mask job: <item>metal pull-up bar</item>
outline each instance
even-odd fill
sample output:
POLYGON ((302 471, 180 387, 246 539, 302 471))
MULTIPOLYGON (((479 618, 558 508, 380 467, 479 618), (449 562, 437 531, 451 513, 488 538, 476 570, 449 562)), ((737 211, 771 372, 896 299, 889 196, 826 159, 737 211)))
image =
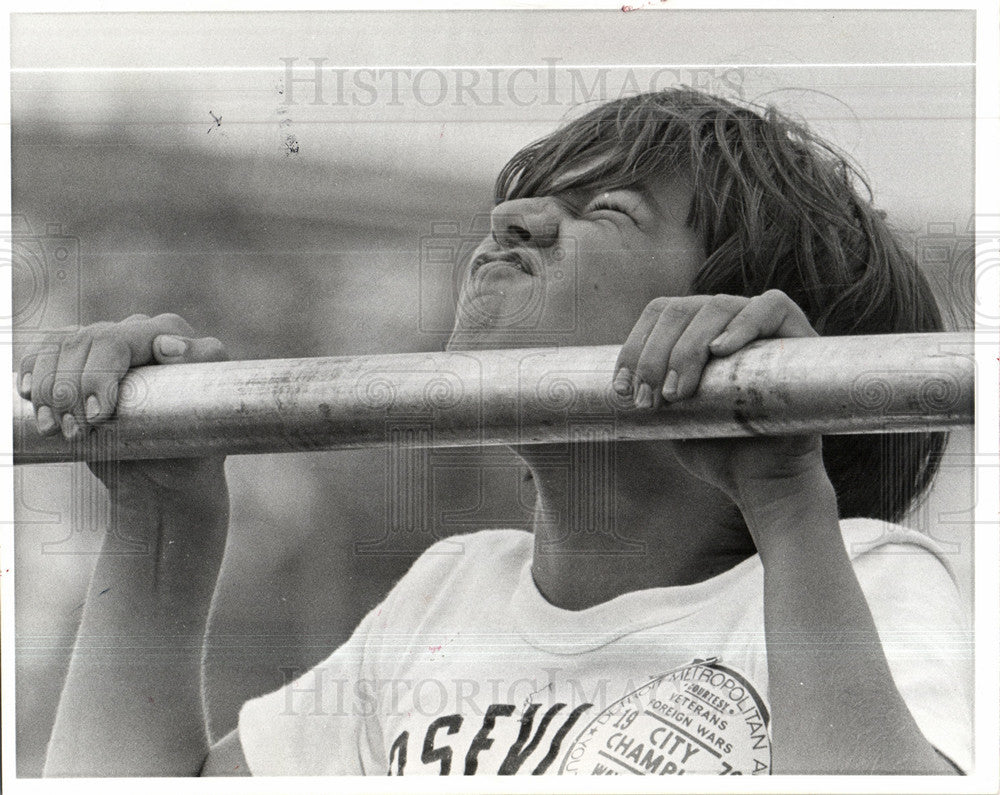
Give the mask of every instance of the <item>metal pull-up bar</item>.
POLYGON ((610 387, 618 347, 443 352, 142 367, 131 371, 122 382, 117 415, 109 422, 73 443, 37 434, 30 403, 14 395, 15 464, 92 459, 137 459, 322 450, 403 444, 439 447, 563 442, 576 437, 582 427, 607 439, 627 440, 795 434, 809 431, 827 434, 945 430, 973 423, 974 365, 970 335, 959 333, 805 338, 760 341, 729 357, 709 362, 695 397, 653 411, 636 409, 610 387))

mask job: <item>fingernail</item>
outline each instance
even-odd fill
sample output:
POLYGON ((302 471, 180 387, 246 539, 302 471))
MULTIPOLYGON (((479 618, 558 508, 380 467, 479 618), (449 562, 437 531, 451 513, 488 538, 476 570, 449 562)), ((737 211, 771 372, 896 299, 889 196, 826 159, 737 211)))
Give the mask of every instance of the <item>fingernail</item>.
POLYGON ((32 376, 31 371, 23 374, 21 381, 20 392, 25 395, 30 393, 32 376))
POLYGON ((159 350, 162 355, 168 357, 175 357, 183 355, 187 348, 187 343, 183 340, 177 337, 163 335, 157 338, 159 350))
POLYGON ((646 383, 644 382, 639 385, 635 401, 637 408, 651 408, 653 404, 653 400, 651 387, 646 383))
POLYGON ((80 427, 75 417, 71 414, 68 413, 63 415, 62 420, 62 433, 65 439, 71 440, 78 434, 80 427))
POLYGON ((619 395, 628 395, 631 391, 631 375, 627 367, 621 367, 617 372, 614 378, 613 384, 613 388, 619 395))
POLYGON ((671 399, 676 396, 678 380, 678 375, 676 371, 670 370, 667 375, 662 392, 663 397, 666 399, 671 399))
POLYGON ((709 346, 710 348, 723 347, 731 341, 733 335, 729 332, 723 332, 711 342, 709 346))
POLYGON ((53 431, 57 426, 54 416, 50 408, 46 406, 42 406, 37 409, 36 416, 36 423, 39 433, 44 435, 53 431))
POLYGON ((87 398, 85 405, 85 415, 87 420, 91 421, 99 414, 101 409, 99 401, 93 394, 87 398))

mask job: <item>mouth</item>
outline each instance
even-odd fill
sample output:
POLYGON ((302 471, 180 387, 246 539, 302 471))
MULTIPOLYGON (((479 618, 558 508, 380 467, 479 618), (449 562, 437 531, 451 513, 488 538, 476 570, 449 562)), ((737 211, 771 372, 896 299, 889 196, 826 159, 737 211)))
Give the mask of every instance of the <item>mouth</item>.
POLYGON ((527 257, 523 256, 512 250, 505 251, 494 251, 481 253, 473 259, 470 268, 470 276, 475 277, 478 271, 487 264, 496 263, 504 265, 520 270, 529 275, 534 275, 535 271, 527 257))

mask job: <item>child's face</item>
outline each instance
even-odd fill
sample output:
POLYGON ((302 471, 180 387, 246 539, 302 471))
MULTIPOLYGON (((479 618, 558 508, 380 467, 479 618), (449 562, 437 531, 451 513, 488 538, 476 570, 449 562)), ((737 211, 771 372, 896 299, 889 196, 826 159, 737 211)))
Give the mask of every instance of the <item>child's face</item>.
POLYGON ((656 297, 691 294, 694 277, 706 259, 700 237, 685 223, 693 192, 682 179, 663 179, 654 186, 606 190, 601 188, 561 190, 559 186, 568 182, 568 174, 543 196, 510 200, 497 206, 492 215, 492 233, 477 248, 470 261, 458 304, 450 349, 479 349, 569 345, 622 344, 646 304, 656 297))

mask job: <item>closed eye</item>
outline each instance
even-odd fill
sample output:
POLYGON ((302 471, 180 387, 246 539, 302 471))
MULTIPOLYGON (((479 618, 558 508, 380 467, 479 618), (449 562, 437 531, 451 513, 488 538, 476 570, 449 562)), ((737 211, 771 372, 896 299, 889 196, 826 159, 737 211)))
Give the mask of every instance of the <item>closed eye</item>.
POLYGON ((593 198, 585 207, 585 213, 595 213, 601 211, 608 211, 622 214, 635 222, 635 206, 637 202, 633 199, 632 201, 626 201, 627 198, 631 198, 630 193, 620 196, 614 193, 603 193, 593 198))
POLYGON ((621 205, 605 200, 597 200, 589 204, 585 211, 589 212, 596 212, 602 210, 608 210, 628 215, 630 214, 627 209, 621 205))

